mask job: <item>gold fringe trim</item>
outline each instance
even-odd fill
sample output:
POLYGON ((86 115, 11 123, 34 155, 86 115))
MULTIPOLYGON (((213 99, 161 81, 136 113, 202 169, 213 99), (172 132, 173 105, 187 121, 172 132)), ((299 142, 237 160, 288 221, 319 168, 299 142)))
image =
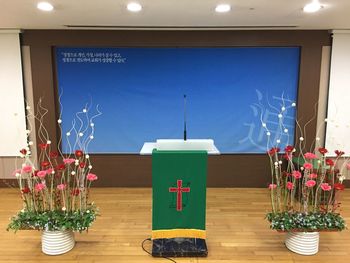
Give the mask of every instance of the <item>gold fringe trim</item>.
POLYGON ((171 238, 197 238, 206 239, 206 232, 205 230, 191 229, 171 229, 167 230, 153 230, 152 233, 152 239, 171 238))

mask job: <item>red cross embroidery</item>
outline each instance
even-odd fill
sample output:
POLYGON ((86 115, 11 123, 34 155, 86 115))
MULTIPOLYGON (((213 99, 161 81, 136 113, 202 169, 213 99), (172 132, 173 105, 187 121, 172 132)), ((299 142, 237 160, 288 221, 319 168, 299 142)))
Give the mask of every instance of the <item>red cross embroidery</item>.
POLYGON ((190 188, 188 187, 186 187, 182 188, 182 180, 177 180, 177 187, 171 187, 169 188, 169 192, 176 192, 177 194, 177 198, 176 207, 177 211, 182 211, 182 193, 185 192, 190 192, 190 188))

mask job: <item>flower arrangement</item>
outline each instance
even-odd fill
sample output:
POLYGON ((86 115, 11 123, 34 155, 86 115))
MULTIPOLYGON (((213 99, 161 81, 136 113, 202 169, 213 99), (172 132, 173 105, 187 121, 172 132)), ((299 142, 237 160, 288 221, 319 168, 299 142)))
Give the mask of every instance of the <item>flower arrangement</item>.
MULTIPOLYGON (((71 136, 75 136, 74 148, 69 144, 68 154, 63 154, 59 147, 61 145, 54 146, 50 140, 48 133, 43 124, 43 119, 47 112, 40 99, 37 109, 37 114, 33 115, 28 105, 26 108, 29 128, 33 127, 30 121, 32 117, 39 122, 37 134, 40 141, 38 145, 39 156, 32 155, 31 148, 35 145, 30 139, 31 130, 27 130, 28 143, 24 149, 20 150, 21 158, 20 168, 14 171, 14 176, 18 179, 19 193, 23 201, 23 208, 17 215, 13 216, 7 230, 33 229, 50 231, 63 230, 83 231, 88 229, 95 220, 98 214, 98 210, 94 203, 89 200, 91 184, 99 178, 92 171, 92 163, 88 152, 88 145, 93 138, 94 130, 94 126, 93 119, 101 114, 96 107, 98 113, 90 118, 88 117, 89 110, 86 106, 81 113, 80 111, 75 115, 79 122, 79 128, 76 127, 76 122, 74 121, 70 130, 66 133, 67 139, 71 136)), ((57 122, 60 127, 62 122, 61 116, 57 122)))
POLYGON ((278 125, 280 132, 276 131, 276 140, 272 143, 271 136, 271 132, 263 122, 262 125, 265 129, 268 137, 270 146, 267 152, 270 161, 271 177, 271 182, 268 187, 270 191, 271 207, 272 211, 268 213, 266 217, 270 224, 271 229, 282 231, 298 231, 303 232, 326 231, 340 231, 345 229, 346 225, 344 220, 339 213, 340 203, 340 195, 344 188, 343 182, 345 178, 344 173, 350 166, 348 159, 344 157, 345 152, 338 150, 335 151, 335 158, 331 158, 327 157, 328 150, 320 145, 320 138, 316 137, 312 145, 312 149, 306 150, 306 144, 302 130, 298 122, 296 123, 300 130, 301 135, 294 145, 286 145, 283 152, 279 147, 281 144, 283 132, 288 131, 283 124, 283 117, 287 107, 283 105, 277 114, 278 118, 278 125))

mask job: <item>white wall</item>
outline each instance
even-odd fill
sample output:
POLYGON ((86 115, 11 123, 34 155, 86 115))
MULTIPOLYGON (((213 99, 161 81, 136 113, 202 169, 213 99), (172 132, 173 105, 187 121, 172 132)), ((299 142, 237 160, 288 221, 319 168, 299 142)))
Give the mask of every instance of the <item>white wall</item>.
POLYGON ((331 155, 334 155, 334 150, 340 150, 345 151, 347 156, 350 156, 350 31, 343 30, 333 31, 333 40, 331 60, 330 81, 329 90, 327 120, 326 137, 326 147, 329 151, 331 155))
POLYGON ((0 156, 19 156, 19 150, 26 146, 26 136, 25 132, 26 128, 24 95, 23 86, 20 43, 19 40, 19 32, 13 31, 0 31, 0 156))

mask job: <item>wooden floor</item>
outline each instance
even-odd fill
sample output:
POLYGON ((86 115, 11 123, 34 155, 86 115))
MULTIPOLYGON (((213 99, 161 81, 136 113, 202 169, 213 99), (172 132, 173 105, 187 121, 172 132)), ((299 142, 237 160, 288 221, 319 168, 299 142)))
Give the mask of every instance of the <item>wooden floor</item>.
MULTIPOLYGON (((94 199, 100 208, 101 215, 88 233, 76 234, 76 247, 69 253, 59 256, 47 256, 41 253, 40 232, 36 231, 20 231, 15 234, 5 230, 9 217, 19 209, 21 205, 16 191, 11 189, 0 189, 0 262, 143 262, 171 262, 164 259, 153 258, 141 250, 141 241, 150 236, 151 226, 151 188, 99 188, 93 190, 94 199)), ((221 262, 309 262, 350 262, 350 231, 347 230, 339 233, 321 233, 320 252, 314 256, 302 256, 289 252, 283 244, 284 235, 270 230, 268 224, 264 219, 264 215, 269 208, 267 189, 239 189, 235 188, 225 189, 210 188, 207 193, 207 241, 209 253, 208 258, 176 258, 176 262, 221 262)), ((350 190, 345 190, 343 197, 343 216, 350 223, 350 190)), ((150 243, 145 248, 150 249, 150 243)))

